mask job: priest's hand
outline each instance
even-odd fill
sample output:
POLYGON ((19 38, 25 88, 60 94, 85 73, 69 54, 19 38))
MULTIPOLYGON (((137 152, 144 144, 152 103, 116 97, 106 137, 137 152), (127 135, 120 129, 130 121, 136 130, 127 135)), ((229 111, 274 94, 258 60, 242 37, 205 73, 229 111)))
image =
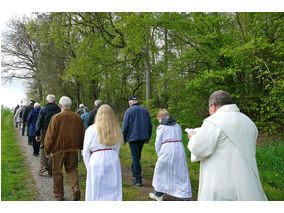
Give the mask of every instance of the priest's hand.
POLYGON ((190 131, 192 132, 188 133, 188 139, 190 140, 192 136, 196 134, 196 132, 194 131, 190 131))

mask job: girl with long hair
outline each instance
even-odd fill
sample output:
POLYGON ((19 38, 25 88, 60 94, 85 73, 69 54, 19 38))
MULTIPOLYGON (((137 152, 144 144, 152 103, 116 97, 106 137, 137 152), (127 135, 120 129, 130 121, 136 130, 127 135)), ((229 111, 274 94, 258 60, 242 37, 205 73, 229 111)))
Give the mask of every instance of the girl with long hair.
POLYGON ((124 143, 121 129, 113 110, 108 104, 103 104, 99 109, 96 115, 95 123, 87 128, 85 134, 83 150, 83 157, 85 165, 87 169, 86 194, 85 197, 86 201, 122 201, 122 184, 121 169, 119 157, 119 153, 120 145, 124 143))

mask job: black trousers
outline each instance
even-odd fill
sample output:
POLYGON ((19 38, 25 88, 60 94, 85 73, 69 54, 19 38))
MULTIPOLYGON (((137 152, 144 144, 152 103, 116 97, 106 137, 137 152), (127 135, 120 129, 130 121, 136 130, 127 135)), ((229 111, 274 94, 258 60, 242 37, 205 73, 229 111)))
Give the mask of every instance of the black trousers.
POLYGON ((131 153, 132 159, 132 163, 131 170, 133 174, 134 175, 132 176, 136 178, 136 182, 140 182, 142 181, 141 170, 142 172, 140 161, 141 157, 141 153, 145 140, 141 141, 133 141, 129 142, 129 145, 131 153))
POLYGON ((28 136, 32 139, 33 153, 33 154, 37 156, 39 153, 40 142, 37 142, 35 138, 35 136, 28 136))

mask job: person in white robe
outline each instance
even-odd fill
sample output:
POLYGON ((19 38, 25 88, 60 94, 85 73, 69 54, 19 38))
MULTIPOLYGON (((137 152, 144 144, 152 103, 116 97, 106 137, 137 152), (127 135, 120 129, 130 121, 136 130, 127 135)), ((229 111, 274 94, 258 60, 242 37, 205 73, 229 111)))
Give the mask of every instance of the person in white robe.
POLYGON ((212 93, 209 99, 209 112, 210 116, 204 120, 201 128, 188 134, 189 141, 188 148, 191 153, 191 162, 200 161, 200 171, 198 197, 198 201, 266 201, 267 199, 262 187, 259 177, 255 155, 256 151, 256 143, 258 135, 258 129, 249 117, 239 111, 237 105, 233 104, 230 94, 223 90, 219 90, 212 93))
POLYGON ((160 123, 161 123, 158 127, 156 133, 155 147, 158 158, 155 167, 152 185, 153 185, 154 189, 154 193, 149 194, 150 198, 158 201, 162 201, 164 193, 181 199, 182 200, 188 200, 192 197, 190 177, 189 175, 185 152, 184 147, 182 141, 182 131, 180 126, 173 117, 169 116, 168 110, 163 109, 157 113, 157 117, 160 123))
POLYGON ((85 201, 122 201, 122 184, 121 167, 119 157, 119 153, 120 145, 124 143, 122 133, 118 122, 112 109, 109 105, 104 104, 99 109, 96 116, 95 123, 88 128, 85 133, 82 156, 87 170, 86 188, 85 201))

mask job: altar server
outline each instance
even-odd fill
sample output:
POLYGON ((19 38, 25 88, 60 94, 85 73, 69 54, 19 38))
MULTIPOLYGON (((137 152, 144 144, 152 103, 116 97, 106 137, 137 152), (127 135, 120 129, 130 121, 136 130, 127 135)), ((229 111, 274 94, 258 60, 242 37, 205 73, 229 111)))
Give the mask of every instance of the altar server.
POLYGON ((169 116, 168 110, 163 109, 157 113, 157 118, 160 123, 157 129, 156 134, 155 147, 158 158, 156 163, 155 168, 152 185, 153 185, 155 192, 149 194, 150 198, 158 201, 162 201, 164 193, 181 199, 182 200, 189 200, 192 196, 190 178, 186 158, 184 147, 182 141, 182 131, 180 126, 173 117, 169 116))
POLYGON ((88 201, 122 201, 122 184, 121 169, 119 157, 119 153, 120 145, 124 143, 121 129, 113 110, 109 105, 104 104, 99 109, 96 115, 95 124, 89 126, 85 133, 83 152, 83 157, 85 165, 87 169, 86 191, 85 198, 88 201))

